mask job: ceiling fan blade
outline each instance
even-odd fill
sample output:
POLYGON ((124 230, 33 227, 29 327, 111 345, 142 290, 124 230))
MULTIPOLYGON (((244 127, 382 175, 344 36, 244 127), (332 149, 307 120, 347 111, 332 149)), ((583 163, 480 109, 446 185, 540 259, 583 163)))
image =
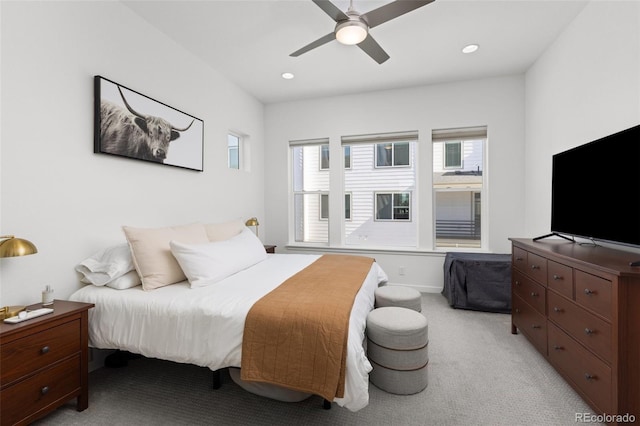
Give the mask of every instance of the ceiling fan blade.
POLYGON ((379 25, 430 3, 435 0, 397 0, 361 15, 361 16, 371 29, 379 25))
POLYGON ((335 40, 335 34, 336 33, 332 32, 309 44, 294 52, 289 55, 293 57, 296 57, 313 49, 323 45, 331 41, 335 40))
POLYGON ((326 13, 335 21, 337 22, 341 20, 349 20, 348 16, 337 7, 331 2, 327 0, 311 0, 326 13))
POLYGON ((389 56, 382 48, 373 38, 369 33, 366 38, 362 42, 357 45, 373 59, 379 64, 381 64, 387 60, 389 56))

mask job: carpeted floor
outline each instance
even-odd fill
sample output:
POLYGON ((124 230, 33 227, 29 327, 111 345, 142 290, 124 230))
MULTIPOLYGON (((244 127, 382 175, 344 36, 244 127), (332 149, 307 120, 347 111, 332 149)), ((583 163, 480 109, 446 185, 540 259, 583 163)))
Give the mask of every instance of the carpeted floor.
POLYGON ((205 368, 145 358, 130 361, 128 367, 117 369, 102 368, 90 373, 90 406, 83 412, 75 411, 75 400, 36 423, 42 425, 398 425, 570 425, 576 424, 576 413, 591 413, 589 408, 522 335, 510 334, 510 315, 451 309, 441 294, 424 294, 423 311, 429 322, 429 385, 422 393, 408 396, 391 395, 370 384, 370 404, 356 413, 333 404, 332 410, 323 410, 321 397, 312 397, 300 403, 283 403, 248 393, 235 384, 225 371, 221 390, 211 390, 212 373, 205 368))

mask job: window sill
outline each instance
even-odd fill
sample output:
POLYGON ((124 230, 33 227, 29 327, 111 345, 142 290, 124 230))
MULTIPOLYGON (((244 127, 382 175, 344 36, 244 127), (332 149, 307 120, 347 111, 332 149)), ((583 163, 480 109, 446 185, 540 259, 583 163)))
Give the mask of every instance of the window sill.
POLYGON ((436 256, 444 256, 448 252, 466 252, 487 253, 487 250, 472 248, 448 248, 439 250, 437 249, 425 249, 401 247, 365 247, 345 246, 341 247, 317 245, 297 244, 288 244, 284 246, 289 251, 310 252, 345 253, 371 253, 395 255, 436 256))

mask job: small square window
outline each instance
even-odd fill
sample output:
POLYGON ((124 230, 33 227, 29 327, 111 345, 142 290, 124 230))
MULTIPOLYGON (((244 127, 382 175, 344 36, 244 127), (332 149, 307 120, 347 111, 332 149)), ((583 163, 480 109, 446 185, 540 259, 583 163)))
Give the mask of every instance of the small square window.
POLYGON ((232 169, 240 169, 240 137, 232 134, 228 134, 228 167, 232 169))

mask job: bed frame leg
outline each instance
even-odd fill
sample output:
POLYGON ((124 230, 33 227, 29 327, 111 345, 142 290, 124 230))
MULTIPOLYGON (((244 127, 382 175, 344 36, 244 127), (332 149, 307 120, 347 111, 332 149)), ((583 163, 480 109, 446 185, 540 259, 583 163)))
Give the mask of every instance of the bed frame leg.
POLYGON ((213 371, 213 389, 218 389, 221 387, 221 383, 220 370, 215 370, 217 371, 213 371))
POLYGON ((328 410, 330 410, 332 406, 332 403, 326 399, 324 399, 323 404, 323 409, 328 410))

